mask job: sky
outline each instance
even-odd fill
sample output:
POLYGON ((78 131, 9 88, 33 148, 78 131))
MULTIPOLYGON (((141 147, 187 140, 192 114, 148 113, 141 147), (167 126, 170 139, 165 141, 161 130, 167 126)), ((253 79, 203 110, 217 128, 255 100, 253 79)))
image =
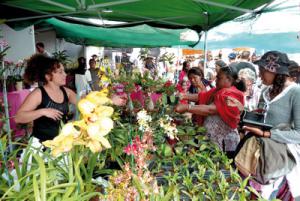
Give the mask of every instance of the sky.
MULTIPOLYGON (((247 20, 240 22, 236 20, 224 23, 208 31, 208 45, 209 49, 214 48, 233 48, 237 46, 246 46, 259 48, 272 49, 276 48, 290 52, 300 52, 300 40, 296 38, 300 32, 300 0, 277 0, 268 6, 268 8, 282 9, 279 11, 275 11, 261 14, 254 19, 247 20), (281 48, 280 45, 284 45, 281 48)), ((200 43, 195 48, 203 48, 204 38, 203 36, 200 43)), ((242 17, 250 16, 246 14, 242 17)))

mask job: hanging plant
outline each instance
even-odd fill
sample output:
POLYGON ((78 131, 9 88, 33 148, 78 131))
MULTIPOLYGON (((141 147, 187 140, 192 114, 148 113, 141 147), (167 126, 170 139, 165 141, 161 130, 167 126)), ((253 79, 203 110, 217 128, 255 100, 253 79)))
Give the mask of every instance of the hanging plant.
POLYGON ((164 53, 163 56, 162 54, 159 60, 159 62, 167 62, 172 65, 174 63, 175 55, 174 53, 166 53, 168 52, 164 53))

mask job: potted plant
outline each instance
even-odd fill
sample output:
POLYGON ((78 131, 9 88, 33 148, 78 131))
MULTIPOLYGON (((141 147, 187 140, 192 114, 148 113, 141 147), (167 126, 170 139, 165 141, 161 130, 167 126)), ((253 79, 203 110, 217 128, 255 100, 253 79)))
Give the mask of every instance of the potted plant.
POLYGON ((58 60, 59 60, 66 68, 67 64, 71 63, 71 59, 70 61, 68 54, 67 56, 67 51, 65 50, 61 51, 58 51, 53 53, 53 57, 58 60))

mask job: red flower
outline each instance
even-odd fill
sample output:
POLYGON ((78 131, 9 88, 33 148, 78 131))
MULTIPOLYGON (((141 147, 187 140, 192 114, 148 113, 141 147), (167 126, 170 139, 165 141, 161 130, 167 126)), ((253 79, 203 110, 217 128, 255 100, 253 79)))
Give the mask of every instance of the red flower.
POLYGON ((127 145, 124 149, 124 152, 128 155, 136 155, 137 151, 137 145, 135 144, 130 145, 132 144, 127 145))
POLYGON ((179 84, 178 83, 176 87, 177 91, 178 91, 182 93, 183 91, 184 93, 184 91, 183 87, 179 84))
POLYGON ((133 139, 132 144, 127 145, 124 149, 124 152, 128 155, 132 155, 136 156, 140 154, 144 151, 143 147, 144 147, 141 141, 139 136, 136 136, 134 140, 133 139))
POLYGON ((168 80, 164 85, 164 87, 169 87, 173 85, 172 81, 168 80))

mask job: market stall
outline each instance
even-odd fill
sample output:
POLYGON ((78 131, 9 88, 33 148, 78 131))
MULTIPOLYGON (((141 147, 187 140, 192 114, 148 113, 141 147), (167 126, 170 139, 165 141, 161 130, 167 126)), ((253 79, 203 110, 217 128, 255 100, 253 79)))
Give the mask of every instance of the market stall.
MULTIPOLYGON (((1 185, 0 195, 3 200, 165 200, 249 200, 251 193, 257 193, 252 189, 247 187, 248 178, 243 179, 231 165, 232 161, 214 144, 205 137, 206 130, 202 127, 193 125, 189 116, 174 114, 174 107, 179 98, 176 94, 176 86, 171 82, 154 77, 150 73, 140 74, 130 74, 122 72, 117 76, 109 72, 101 74, 100 83, 102 90, 92 92, 78 102, 78 108, 80 112, 80 119, 66 123, 62 128, 58 136, 41 144, 37 141, 29 140, 27 145, 21 145, 19 149, 3 154, 9 144, 6 138, 0 140, 1 164, 5 164, 1 170, 1 185), (110 97, 115 94, 127 96, 127 105, 119 106, 114 106, 110 97), (134 101, 132 95, 139 88, 142 101, 134 101), (22 150, 22 155, 17 154, 22 150)), ((30 3, 26 1, 4 1, 5 5, 17 6, 39 12, 45 12, 49 15, 67 15, 84 17, 99 16, 98 8, 105 11, 100 15, 111 20, 123 20, 126 25, 144 23, 152 24, 158 26, 177 28, 188 27, 198 30, 205 30, 238 16, 243 12, 254 12, 252 9, 271 1, 245 1, 237 3, 215 2, 202 0, 194 1, 139 1, 135 0, 106 2, 98 1, 88 5, 83 1, 68 1, 64 2, 47 0, 30 3), (114 12, 107 12, 109 8, 114 12)), ((129 40, 123 40, 122 35, 126 36, 127 29, 121 28, 115 33, 102 29, 64 22, 52 18, 45 21, 54 26, 60 36, 72 41, 84 44, 96 43, 107 46, 148 46, 171 45, 178 41, 179 32, 165 34, 165 29, 155 29, 145 25, 135 28, 141 31, 129 40), (138 37, 144 29, 155 35, 158 30, 160 34, 147 43, 138 37), (101 32, 105 36, 96 36, 101 32), (173 40, 173 36, 178 40, 173 40), (80 41, 81 37, 85 39, 80 41)), ((195 43, 188 41, 187 45, 195 43)), ((16 18, 9 21, 16 22, 16 18)))

